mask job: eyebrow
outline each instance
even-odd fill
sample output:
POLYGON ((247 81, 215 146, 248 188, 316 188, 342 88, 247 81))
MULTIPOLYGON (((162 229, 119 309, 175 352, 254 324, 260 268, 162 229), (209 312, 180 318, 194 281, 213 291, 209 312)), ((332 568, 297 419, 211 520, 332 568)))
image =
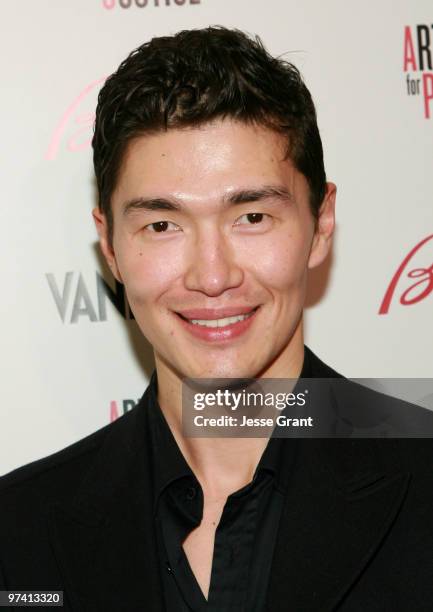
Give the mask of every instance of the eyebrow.
MULTIPOLYGON (((260 188, 244 189, 238 190, 227 195, 222 199, 227 207, 242 204, 262 201, 269 199, 276 199, 288 203, 294 203, 294 198, 290 191, 282 186, 265 186, 260 188)), ((151 198, 138 197, 128 201, 124 204, 123 213, 125 216, 131 212, 140 210, 151 211, 183 211, 183 206, 177 200, 159 197, 151 198)))

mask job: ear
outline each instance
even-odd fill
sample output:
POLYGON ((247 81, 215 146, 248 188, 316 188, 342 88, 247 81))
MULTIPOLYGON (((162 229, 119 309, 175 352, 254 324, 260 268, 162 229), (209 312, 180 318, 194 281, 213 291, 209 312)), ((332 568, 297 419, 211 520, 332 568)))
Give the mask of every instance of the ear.
POLYGON ((115 254, 109 238, 108 224, 106 216, 98 207, 93 209, 92 214, 98 234, 101 250, 113 274, 117 281, 123 282, 118 268, 115 254))
POLYGON ((319 266, 326 258, 330 250, 335 226, 335 204, 337 188, 335 184, 327 182, 326 187, 326 193, 320 208, 308 262, 308 268, 313 268, 319 266))

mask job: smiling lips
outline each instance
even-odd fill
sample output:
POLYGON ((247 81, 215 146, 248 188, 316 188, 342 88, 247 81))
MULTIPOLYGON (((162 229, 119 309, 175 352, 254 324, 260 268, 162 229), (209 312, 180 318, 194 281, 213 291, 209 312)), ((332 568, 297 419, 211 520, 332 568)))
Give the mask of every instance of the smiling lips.
POLYGON ((254 308, 248 307, 235 307, 220 309, 193 309, 181 311, 176 313, 179 319, 186 329, 193 335, 203 340, 212 341, 212 342, 231 339, 244 333, 250 326, 259 306, 254 308))

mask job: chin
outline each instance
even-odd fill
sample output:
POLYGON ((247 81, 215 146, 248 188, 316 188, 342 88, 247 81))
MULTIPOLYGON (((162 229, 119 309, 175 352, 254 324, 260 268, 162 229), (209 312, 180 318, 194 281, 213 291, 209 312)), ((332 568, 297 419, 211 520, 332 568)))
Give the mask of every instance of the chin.
POLYGON ((255 370, 247 366, 241 367, 237 364, 223 363, 225 364, 211 364, 204 369, 202 365, 199 369, 200 373, 196 377, 205 378, 253 378, 255 370))

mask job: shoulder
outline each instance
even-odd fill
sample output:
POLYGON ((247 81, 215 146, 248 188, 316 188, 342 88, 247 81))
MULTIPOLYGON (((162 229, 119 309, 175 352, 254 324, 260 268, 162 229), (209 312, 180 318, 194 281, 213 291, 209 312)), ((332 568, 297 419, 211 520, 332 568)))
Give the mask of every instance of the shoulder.
POLYGON ((316 378, 343 378, 343 375, 338 372, 323 361, 307 346, 305 344, 304 349, 304 358, 306 361, 307 369, 311 377, 316 378))
MULTIPOLYGON (((109 499, 114 490, 119 490, 119 486, 136 486, 134 479, 137 469, 137 453, 147 444, 146 421, 144 417, 146 407, 144 399, 133 409, 113 422, 104 426, 95 432, 57 452, 16 469, 0 478, 0 563, 6 564, 7 576, 13 575, 13 569, 24 567, 19 558, 23 551, 34 550, 37 563, 48 564, 53 561, 50 550, 54 516, 58 511, 67 512, 82 508, 88 498, 88 508, 99 497, 109 499)), ((34 562, 29 559, 32 574, 38 570, 34 562)), ((105 507, 102 498, 101 507, 105 507)))
POLYGON ((376 453, 385 466, 392 470, 398 467, 408 470, 414 474, 421 474, 430 479, 433 475, 433 411, 374 388, 380 381, 369 379, 351 380, 338 372, 324 362, 306 346, 306 355, 310 361, 313 378, 329 379, 329 383, 322 379, 319 383, 328 386, 331 391, 332 402, 328 405, 320 401, 317 411, 322 412, 324 408, 329 410, 327 423, 338 433, 337 437, 346 438, 346 443, 334 441, 333 446, 341 452, 340 460, 344 460, 344 455, 350 445, 376 453))
POLYGON ((82 480, 108 436, 115 435, 127 426, 135 407, 132 411, 83 438, 52 454, 22 466, 0 477, 0 515, 9 504, 15 509, 18 503, 33 503, 39 500, 50 501, 62 501, 72 496, 82 480))

